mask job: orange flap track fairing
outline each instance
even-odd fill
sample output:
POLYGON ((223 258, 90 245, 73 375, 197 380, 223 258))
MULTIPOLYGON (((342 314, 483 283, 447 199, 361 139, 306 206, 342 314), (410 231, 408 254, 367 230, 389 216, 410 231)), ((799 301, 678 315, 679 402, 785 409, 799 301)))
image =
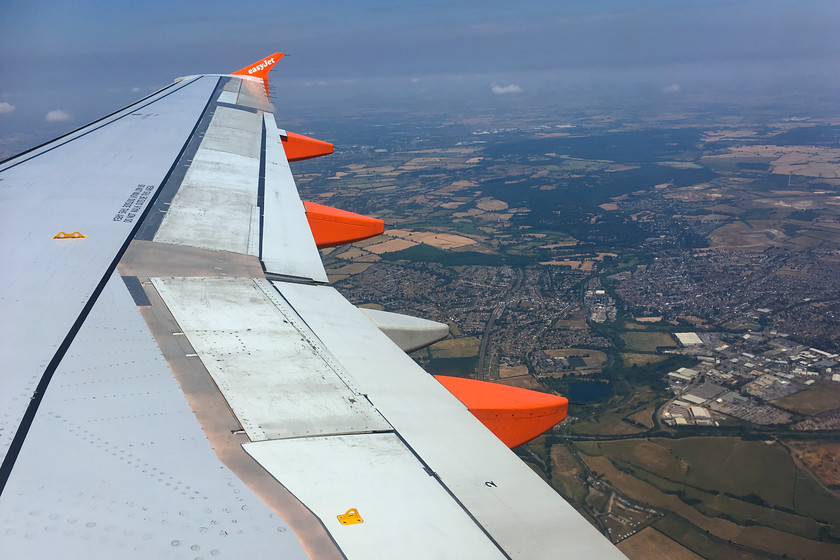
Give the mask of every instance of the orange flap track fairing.
POLYGON ((317 247, 320 249, 348 244, 382 234, 384 230, 384 221, 379 219, 369 217, 311 202, 304 201, 307 219, 317 247))
POLYGON ((281 136, 284 150, 288 161, 292 162, 304 160, 326 155, 332 154, 334 149, 333 144, 295 133, 287 132, 285 136, 281 136))
POLYGON ((566 417, 568 408, 568 398, 525 389, 470 379, 435 375, 436 379, 468 408, 470 412, 508 447, 513 448, 534 439, 551 428, 566 417))

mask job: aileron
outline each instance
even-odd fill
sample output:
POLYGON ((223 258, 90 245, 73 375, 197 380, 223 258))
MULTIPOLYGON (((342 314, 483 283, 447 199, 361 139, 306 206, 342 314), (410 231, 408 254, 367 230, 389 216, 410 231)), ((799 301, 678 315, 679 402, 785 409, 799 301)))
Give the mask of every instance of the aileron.
POLYGON ((299 197, 284 150, 280 134, 271 115, 265 114, 266 141, 264 210, 262 258, 267 272, 277 275, 309 279, 316 282, 327 283, 327 277, 307 220, 304 206, 299 197))
POLYGON ((316 513, 348 559, 431 559, 468 558, 487 560, 506 558, 503 554, 436 480, 394 434, 371 434, 299 439, 245 444, 244 449, 316 513), (336 517, 355 507, 364 523, 344 526, 336 517))

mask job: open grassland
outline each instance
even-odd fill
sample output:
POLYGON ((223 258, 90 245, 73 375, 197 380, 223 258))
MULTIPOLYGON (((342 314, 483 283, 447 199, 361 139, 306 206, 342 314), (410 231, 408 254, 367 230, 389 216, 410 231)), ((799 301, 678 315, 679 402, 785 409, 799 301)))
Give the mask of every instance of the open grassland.
POLYGON ((778 222, 772 226, 758 227, 758 225, 737 221, 722 226, 709 234, 709 240, 712 247, 745 248, 760 251, 772 246, 782 246, 787 238, 783 231, 782 223, 778 222))
POLYGON ((493 379, 493 382, 504 385, 543 392, 547 392, 547 388, 531 375, 528 374, 512 377, 493 379))
POLYGON ((502 365, 499 369, 499 377, 503 379, 506 378, 510 378, 528 375, 529 374, 527 366, 523 365, 513 366, 508 366, 502 365))
POLYGON ((729 154, 706 156, 700 160, 704 163, 711 163, 721 160, 751 161, 756 160, 768 161, 773 173, 785 175, 795 174, 813 177, 828 178, 840 177, 840 164, 838 160, 840 150, 825 147, 809 146, 751 145, 729 148, 729 154))
POLYGON ((759 524, 802 536, 811 539, 817 539, 821 524, 811 519, 795 514, 768 508, 720 494, 711 497, 696 506, 699 511, 708 517, 721 517, 735 522, 740 525, 759 524))
POLYGON ((822 525, 840 527, 840 500, 824 490, 810 475, 798 470, 784 446, 729 437, 714 438, 655 439, 577 444, 587 465, 599 472, 611 471, 618 489, 637 499, 658 507, 664 507, 725 540, 732 540, 758 549, 799 558, 831 558, 840 553, 840 545, 828 550, 831 545, 816 542, 822 525), (783 545, 773 548, 761 545, 761 541, 778 544, 783 538, 796 540, 810 552, 804 555, 783 545))
POLYGON ((622 353, 620 356, 624 366, 627 367, 648 365, 649 364, 658 363, 667 359, 667 356, 656 354, 634 353, 622 353))
MULTIPOLYGON (((840 233, 833 229, 818 227, 811 223, 792 220, 751 220, 747 221, 736 221, 722 226, 709 233, 710 246, 759 250, 763 250, 771 246, 800 250, 816 246, 822 243, 827 243, 831 246, 836 246, 840 241, 840 233)), ((816 202, 809 200, 800 202, 768 197, 755 202, 774 208, 781 204, 792 208, 807 209, 798 207, 807 205, 814 206, 816 202)))
POLYGON ((840 444, 836 443, 792 442, 788 444, 800 461, 827 485, 840 489, 840 444))
POLYGON ((821 524, 807 517, 758 504, 745 499, 760 501, 754 496, 739 498, 719 493, 716 489, 704 490, 696 487, 678 483, 619 459, 610 459, 614 466, 620 470, 650 484, 666 494, 673 494, 705 516, 711 518, 721 518, 745 526, 758 524, 811 539, 818 539, 821 524))
POLYGON ((428 348, 431 358, 435 359, 446 358, 463 358, 477 356, 478 351, 480 344, 480 340, 475 337, 466 337, 462 338, 448 339, 436 343, 428 348))
POLYGON ((328 268, 327 271, 330 275, 349 275, 358 274, 364 271, 372 265, 372 263, 354 263, 334 268, 328 268))
POLYGON ((654 392, 645 387, 638 387, 632 398, 624 399, 615 398, 610 402, 610 406, 599 407, 600 412, 595 416, 581 415, 580 419, 571 426, 574 433, 596 435, 623 435, 643 432, 646 428, 626 422, 624 418, 645 410, 649 409, 656 396, 654 392))
POLYGON ((565 348, 563 349, 546 349, 545 353, 551 357, 556 358, 560 357, 568 359, 574 357, 580 359, 585 367, 594 368, 601 367, 607 360, 607 355, 603 351, 581 348, 565 348))
POLYGON ((396 238, 381 242, 367 247, 367 250, 376 254, 381 254, 399 251, 417 245, 417 243, 409 240, 396 238))
POLYGON ((647 527, 638 533, 618 544, 618 549, 631 560, 704 560, 701 556, 695 554, 678 543, 651 527, 647 527))
POLYGON ((688 470, 688 462, 682 459, 674 453, 666 446, 649 439, 641 440, 622 441, 591 443, 580 443, 578 446, 583 453, 592 456, 596 455, 605 456, 637 465, 670 479, 682 482, 688 470))
POLYGON ((565 445, 558 444, 551 447, 551 471, 552 475, 551 480, 552 486, 562 495, 573 502, 582 503, 588 493, 588 489, 578 476, 583 469, 573 455, 565 445))
POLYGON ((589 271, 594 270, 595 262, 591 260, 572 260, 566 259, 564 260, 558 260, 542 261, 538 264, 544 265, 563 266, 571 268, 572 270, 589 271))
POLYGON ((677 345, 672 336, 668 333, 656 332, 643 332, 635 331, 633 332, 627 332, 620 334, 621 338, 626 344, 629 349, 644 352, 656 352, 659 347, 675 348, 677 345))
POLYGON ((812 415, 836 408, 840 408, 840 385, 829 383, 818 383, 803 391, 784 397, 773 402, 776 406, 802 414, 807 415, 812 415))
POLYGON ((709 437, 705 438, 687 438, 675 440, 658 438, 642 441, 622 441, 581 444, 581 450, 590 455, 601 455, 627 462, 675 483, 691 486, 699 489, 741 496, 755 495, 769 505, 793 509, 795 500, 796 468, 784 447, 778 444, 767 445, 763 442, 747 441, 732 437, 709 437))
POLYGON ((591 435, 622 435, 637 434, 645 431, 646 429, 640 426, 635 426, 622 421, 625 415, 617 413, 615 414, 605 415, 594 421, 586 420, 580 420, 573 425, 573 429, 577 433, 591 435))
MULTIPOLYGON (((588 467, 617 489, 631 498, 651 505, 666 512, 665 518, 654 523, 654 527, 681 544, 708 558, 766 558, 761 552, 803 560, 822 560, 837 559, 840 546, 816 541, 770 527, 759 525, 743 526, 723 518, 708 517, 685 502, 698 499, 695 495, 681 496, 677 493, 665 492, 651 484, 617 468, 610 459, 604 456, 582 454, 581 458, 585 461, 588 467), (753 550, 740 550, 726 541, 740 544, 753 550)), ((589 446, 598 444, 578 444, 582 452, 589 446)), ((713 473, 721 480, 720 469, 713 473)), ((772 470, 771 464, 764 467, 772 470)))
POLYGON ((653 524, 654 528, 682 546, 697 552, 702 558, 711 559, 744 560, 760 560, 777 559, 780 557, 773 555, 767 555, 757 551, 744 550, 730 544, 702 530, 678 515, 670 513, 653 524))
POLYGON ((418 232, 396 229, 387 231, 387 235, 397 238, 416 243, 423 243, 443 249, 448 249, 472 245, 476 244, 476 240, 465 236, 448 233, 432 232, 422 231, 418 232))
POLYGON ((628 329, 632 329, 641 330, 645 328, 644 323, 658 323, 663 320, 663 316, 650 316, 648 317, 635 317, 635 322, 626 321, 624 326, 628 329))
POLYGON ((629 421, 643 426, 649 428, 653 428, 654 426, 653 415, 655 411, 655 407, 650 407, 637 412, 630 415, 626 417, 629 421))

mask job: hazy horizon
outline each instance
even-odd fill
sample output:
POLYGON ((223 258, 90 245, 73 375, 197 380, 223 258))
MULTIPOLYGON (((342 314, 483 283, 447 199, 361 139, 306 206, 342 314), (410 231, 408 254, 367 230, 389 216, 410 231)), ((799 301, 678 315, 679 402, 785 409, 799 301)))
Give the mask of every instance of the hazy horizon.
POLYGON ((7 155, 72 129, 158 89, 182 74, 231 71, 278 49, 289 54, 270 75, 279 116, 299 117, 310 111, 344 115, 381 106, 407 111, 506 104, 513 110, 565 101, 576 105, 631 102, 673 105, 732 100, 749 103, 749 96, 807 96, 824 103, 840 90, 840 40, 836 38, 840 6, 823 0, 795 3, 775 1, 709 2, 649 0, 631 5, 617 1, 511 4, 503 2, 425 2, 407 6, 368 1, 347 5, 337 2, 282 7, 256 2, 237 3, 236 8, 214 1, 192 6, 152 1, 139 6, 93 0, 72 4, 54 2, 30 3, 13 0, 0 6, 0 153, 7 155))

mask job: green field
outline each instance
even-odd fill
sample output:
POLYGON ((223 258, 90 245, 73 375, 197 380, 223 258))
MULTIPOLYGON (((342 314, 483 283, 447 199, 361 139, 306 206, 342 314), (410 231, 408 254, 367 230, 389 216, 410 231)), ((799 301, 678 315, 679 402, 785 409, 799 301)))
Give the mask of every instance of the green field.
POLYGON ((743 551, 706 533, 678 515, 669 512, 665 517, 654 523, 653 527, 683 546, 705 558, 711 559, 758 560, 774 559, 779 557, 760 553, 743 551))
POLYGON ((551 483, 557 491, 568 499, 574 502, 582 503, 587 496, 588 490, 586 486, 578 476, 582 470, 578 462, 565 445, 553 445, 551 448, 551 483))
POLYGON ((656 397, 655 393, 643 386, 635 389, 633 394, 627 397, 613 397, 605 403, 597 406, 589 407, 576 407, 573 412, 580 417, 572 426, 572 432, 579 434, 606 435, 616 435, 640 433, 645 431, 644 427, 625 422, 624 418, 649 408, 656 397))
POLYGON ((636 353, 622 353, 620 355, 622 362, 625 367, 640 366, 656 363, 666 360, 667 356, 658 354, 636 353))
POLYGON ((431 358, 464 358, 477 356, 480 344, 480 340, 475 337, 463 337, 443 340, 434 344, 427 349, 431 358))
POLYGON ((829 383, 819 383, 804 391, 790 395, 774 401, 774 405, 805 415, 812 415, 836 408, 840 408, 840 385, 829 383))
POLYGON ((609 458, 619 468, 669 494, 679 494, 683 500, 708 516, 723 517, 742 524, 749 521, 815 539, 819 527, 813 519, 840 527, 840 500, 827 492, 809 475, 798 470, 784 447, 777 443, 768 444, 757 441, 746 441, 732 437, 706 437, 673 440, 660 438, 577 444, 581 452, 591 456, 601 455, 609 458))
POLYGON ((603 455, 635 465, 672 482, 741 496, 755 494, 768 503, 787 508, 793 507, 793 482, 796 470, 786 450, 778 444, 771 445, 728 437, 714 438, 710 437, 673 440, 658 438, 642 441, 621 441, 592 444, 581 444, 581 450, 590 455, 603 455))
POLYGON ((697 506, 698 511, 709 517, 723 517, 741 525, 747 525, 751 523, 756 523, 812 539, 817 539, 819 532, 820 524, 812 519, 798 515, 777 510, 773 510, 720 494, 697 506))
POLYGON ((644 332, 634 331, 621 334, 621 338, 626 344, 629 349, 644 352, 656 352, 659 347, 675 348, 677 345, 674 339, 670 334, 661 332, 644 332))
POLYGON ((597 476, 631 498, 650 504, 666 516, 653 525, 671 538, 708 558, 780 558, 768 552, 802 560, 837 558, 840 547, 833 532, 837 526, 838 500, 819 488, 807 474, 796 472, 789 478, 784 475, 793 462, 779 452, 780 444, 767 444, 722 437, 718 438, 689 438, 685 441, 658 439, 576 443, 580 456, 597 476), (748 481, 749 473, 732 473, 730 458, 742 459, 751 455, 751 461, 743 467, 756 475, 757 482, 748 481), (769 499, 785 499, 789 495, 796 509, 770 504, 769 499), (689 452, 686 447, 677 450, 666 446, 667 441, 693 446, 689 452), (744 487, 737 493, 728 493, 722 489, 733 486, 736 482, 744 487), (711 481, 718 483, 704 489, 697 484, 711 481), (628 460, 617 458, 612 454, 622 455, 628 460), (680 477, 680 482, 669 477, 680 477))

